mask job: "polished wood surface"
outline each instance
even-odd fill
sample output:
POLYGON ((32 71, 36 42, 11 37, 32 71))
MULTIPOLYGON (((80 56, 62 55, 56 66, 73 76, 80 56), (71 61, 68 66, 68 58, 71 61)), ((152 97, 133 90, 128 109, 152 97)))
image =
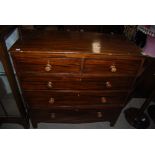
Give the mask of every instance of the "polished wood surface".
POLYGON ((102 58, 99 56, 95 58, 87 58, 90 56, 84 55, 74 54, 74 57, 66 55, 59 55, 49 54, 49 52, 30 54, 29 54, 25 52, 19 53, 21 52, 14 52, 12 53, 11 53, 13 58, 15 62, 16 68, 18 68, 19 73, 20 72, 36 72, 47 73, 45 72, 54 73, 75 73, 79 72, 88 73, 109 74, 113 73, 114 74, 131 74, 135 75, 141 62, 141 59, 135 59, 135 60, 128 57, 128 61, 127 59, 121 57, 117 58, 117 57, 112 59, 111 57, 108 58, 104 57, 102 58), (45 69, 48 64, 51 65, 51 69, 48 71, 45 69), (111 68, 113 65, 116 69, 116 72, 112 72, 111 68), (79 58, 73 58, 77 56, 79 58))
POLYGON ((139 59, 139 61, 135 60, 128 60, 124 61, 124 59, 116 59, 112 58, 108 60, 104 59, 105 60, 101 59, 86 59, 84 66, 83 72, 86 73, 102 73, 107 74, 105 73, 121 74, 134 74, 132 75, 136 74, 138 68, 141 62, 139 59), (112 65, 115 66, 116 70, 115 72, 112 72, 111 67, 112 65))
POLYGON ((86 53, 95 54, 95 52, 93 49, 94 42, 95 43, 99 44, 100 48, 100 52, 98 53, 97 51, 97 54, 116 54, 120 55, 125 53, 128 55, 140 55, 141 50, 133 43, 129 41, 124 37, 120 35, 113 35, 98 33, 92 33, 86 32, 88 33, 72 32, 67 32, 47 31, 38 31, 24 30, 26 31, 22 31, 22 40, 20 40, 12 47, 10 51, 16 51, 16 49, 20 49, 22 51, 29 51, 33 52, 44 51, 48 51, 54 53, 62 53, 60 52, 67 53, 86 53))
POLYGON ((112 92, 94 91, 81 91, 75 92, 71 91, 66 92, 54 91, 53 92, 49 91, 26 91, 28 92, 24 92, 24 94, 26 98, 27 103, 29 103, 31 107, 33 107, 38 106, 36 107, 43 106, 47 107, 62 106, 66 106, 71 105, 69 106, 80 105, 94 105, 98 106, 109 105, 117 104, 119 105, 124 103, 122 102, 126 97, 126 92, 112 92), (50 101, 52 97, 53 102, 50 102, 50 101), (103 99, 104 98, 106 99, 103 99))
POLYGON ((102 76, 80 76, 74 77, 67 75, 62 74, 58 76, 54 75, 46 75, 42 76, 38 74, 37 76, 36 74, 26 75, 25 74, 20 76, 21 78, 21 85, 24 90, 67 90, 111 90, 116 89, 121 90, 125 90, 130 88, 133 81, 134 77, 127 77, 121 76, 117 77, 107 76, 106 77, 102 76), (107 83, 108 81, 111 85, 111 87, 107 87, 107 83))
POLYGON ((72 73, 76 72, 74 73, 80 72, 81 66, 81 60, 80 59, 72 58, 52 58, 52 55, 49 55, 48 57, 48 53, 45 53, 46 56, 41 57, 41 56, 36 54, 32 56, 31 55, 17 54, 13 54, 13 57, 16 63, 16 68, 18 68, 18 71, 22 73, 23 72, 35 72, 44 73, 48 72, 52 73, 69 72, 67 73, 74 72, 72 73), (51 69, 48 71, 47 72, 46 67, 48 64, 51 65, 51 69))
POLYGON ((30 113, 30 117, 34 128, 38 122, 68 122, 72 123, 81 122, 92 122, 104 120, 110 121, 112 126, 115 123, 122 109, 126 104, 128 96, 132 90, 136 79, 139 74, 145 58, 140 53, 140 49, 132 43, 121 36, 96 33, 64 32, 46 31, 48 32, 40 31, 22 31, 22 40, 18 41, 10 50, 10 51, 22 90, 25 101, 28 105, 30 113))
POLYGON ((82 123, 95 122, 110 121, 110 125, 113 126, 121 110, 121 108, 119 107, 115 108, 111 108, 105 107, 104 109, 100 110, 77 110, 79 109, 71 110, 47 110, 33 109, 30 111, 31 119, 32 117, 32 122, 35 128, 37 128, 37 124, 38 122, 61 123, 82 123))

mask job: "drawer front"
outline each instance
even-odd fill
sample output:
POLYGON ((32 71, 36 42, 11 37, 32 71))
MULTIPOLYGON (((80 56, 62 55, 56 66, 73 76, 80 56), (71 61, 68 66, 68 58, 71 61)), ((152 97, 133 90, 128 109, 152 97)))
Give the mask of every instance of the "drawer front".
POLYGON ((115 108, 99 110, 64 110, 49 110, 31 109, 30 111, 30 115, 33 121, 34 120, 48 122, 48 121, 51 122, 68 123, 75 123, 90 122, 97 121, 110 120, 114 118, 119 115, 120 111, 121 111, 120 106, 119 108, 115 108), (114 115, 111 115, 112 114, 114 115))
POLYGON ((103 92, 59 92, 41 91, 27 91, 29 92, 24 92, 24 94, 26 101, 30 106, 31 107, 52 107, 67 106, 86 105, 94 105, 98 106, 111 105, 122 105, 124 102, 126 96, 126 92, 115 92, 111 93, 103 92))
POLYGON ((120 59, 108 59, 110 60, 102 59, 86 59, 84 65, 84 67, 83 72, 86 73, 91 73, 108 74, 136 74, 138 69, 141 62, 141 60, 136 60, 120 59))
POLYGON ((46 73, 76 73, 80 72, 81 68, 81 59, 73 58, 52 58, 52 56, 48 56, 48 54, 44 56, 44 55, 41 57, 36 55, 30 56, 32 55, 26 55, 18 53, 17 53, 12 54, 12 55, 14 62, 16 68, 18 72, 22 73, 29 72, 46 73))
POLYGON ((67 77, 62 75, 60 78, 60 76, 58 77, 49 75, 45 76, 29 75, 24 75, 20 77, 21 83, 21 85, 24 90, 125 90, 130 88, 132 84, 134 77, 82 77, 84 78, 76 77, 67 77))

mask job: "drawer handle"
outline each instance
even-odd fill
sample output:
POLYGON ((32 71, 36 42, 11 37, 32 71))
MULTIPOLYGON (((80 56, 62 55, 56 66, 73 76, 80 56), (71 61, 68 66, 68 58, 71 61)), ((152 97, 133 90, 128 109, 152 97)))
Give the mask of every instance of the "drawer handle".
POLYGON ((48 88, 52 88, 53 87, 53 83, 49 81, 48 84, 48 88))
POLYGON ((108 81, 104 84, 106 84, 106 88, 111 88, 112 86, 112 84, 108 81))
POLYGON ((102 112, 97 112, 97 117, 99 118, 103 117, 102 112))
POLYGON ((46 73, 47 72, 51 71, 52 67, 49 62, 48 62, 45 68, 46 73))
POLYGON ((51 117, 53 120, 56 116, 55 113, 51 113, 51 117))
POLYGON ((117 71, 117 69, 115 65, 111 65, 110 68, 111 72, 113 72, 113 73, 117 71))
POLYGON ((102 103, 106 103, 107 101, 106 97, 101 97, 101 101, 102 103))
POLYGON ((50 98, 49 100, 49 104, 54 104, 55 100, 54 102, 54 98, 50 98))

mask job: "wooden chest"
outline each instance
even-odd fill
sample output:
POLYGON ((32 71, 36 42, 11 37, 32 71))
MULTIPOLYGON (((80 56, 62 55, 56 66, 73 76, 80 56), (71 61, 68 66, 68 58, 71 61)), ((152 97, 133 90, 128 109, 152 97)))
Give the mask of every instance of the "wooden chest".
POLYGON ((66 32, 44 31, 21 31, 22 38, 10 50, 11 55, 21 88, 25 102, 27 103, 31 121, 34 127, 37 127, 37 123, 42 122, 73 123, 93 122, 102 121, 109 121, 111 126, 114 125, 123 107, 126 105, 127 99, 134 86, 135 81, 140 72, 144 60, 140 53, 140 49, 130 42, 121 36, 99 34, 99 33, 66 32))

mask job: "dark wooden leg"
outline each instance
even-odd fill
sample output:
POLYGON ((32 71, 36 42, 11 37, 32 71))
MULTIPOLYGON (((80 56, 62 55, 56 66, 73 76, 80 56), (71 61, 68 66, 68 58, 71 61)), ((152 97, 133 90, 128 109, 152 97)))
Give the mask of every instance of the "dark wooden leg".
POLYGON ((24 123, 23 122, 23 126, 25 129, 29 129, 30 127, 29 121, 24 123))
POLYGON ((30 124, 29 119, 26 115, 26 118, 24 118, 21 124, 22 124, 25 129, 29 129, 30 128, 30 124))
POLYGON ((110 123, 110 127, 113 127, 115 125, 116 121, 117 120, 111 120, 110 123))
POLYGON ((37 122, 33 121, 31 121, 32 123, 33 128, 36 128, 34 129, 38 128, 37 122))
POLYGON ((110 127, 113 127, 116 123, 118 119, 121 112, 122 111, 118 110, 116 115, 113 115, 113 118, 111 118, 110 123, 110 127))

